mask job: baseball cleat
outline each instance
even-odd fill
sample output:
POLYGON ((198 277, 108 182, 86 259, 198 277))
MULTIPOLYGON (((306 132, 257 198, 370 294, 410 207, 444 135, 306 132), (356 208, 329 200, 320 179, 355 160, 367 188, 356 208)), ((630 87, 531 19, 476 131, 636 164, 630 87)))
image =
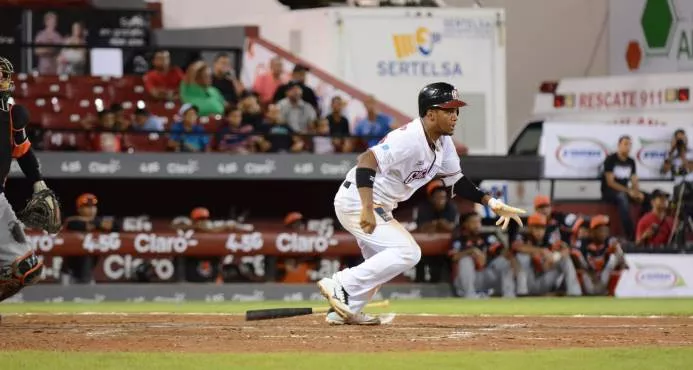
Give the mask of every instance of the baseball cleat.
POLYGON ((351 319, 354 315, 348 307, 348 294, 336 279, 328 278, 323 278, 317 283, 322 295, 327 299, 330 305, 339 316, 346 320, 351 319))
POLYGON ((331 325, 365 325, 369 326, 381 324, 380 318, 376 316, 372 316, 365 314, 361 312, 353 316, 353 319, 345 320, 334 311, 332 311, 327 314, 326 318, 326 322, 331 325))

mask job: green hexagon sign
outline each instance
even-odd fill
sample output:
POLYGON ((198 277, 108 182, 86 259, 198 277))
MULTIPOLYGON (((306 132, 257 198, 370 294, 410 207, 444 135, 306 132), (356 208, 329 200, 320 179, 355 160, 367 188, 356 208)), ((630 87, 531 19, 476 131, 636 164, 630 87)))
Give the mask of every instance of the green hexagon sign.
POLYGON ((646 0, 641 19, 641 24, 645 38, 646 43, 649 49, 653 51, 663 51, 668 45, 670 39, 670 35, 674 28, 675 15, 673 7, 669 0, 646 0))

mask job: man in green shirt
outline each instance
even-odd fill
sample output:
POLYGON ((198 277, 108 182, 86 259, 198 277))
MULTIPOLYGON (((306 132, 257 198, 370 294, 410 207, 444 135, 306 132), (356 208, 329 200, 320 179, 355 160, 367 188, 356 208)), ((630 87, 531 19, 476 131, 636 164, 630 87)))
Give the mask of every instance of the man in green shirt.
POLYGON ((189 67, 192 71, 186 75, 186 79, 181 82, 180 89, 180 97, 182 102, 191 104, 198 107, 200 116, 204 116, 216 114, 223 114, 226 102, 219 90, 212 85, 211 69, 203 61, 198 61, 189 67), (188 76, 194 76, 189 80, 188 76))

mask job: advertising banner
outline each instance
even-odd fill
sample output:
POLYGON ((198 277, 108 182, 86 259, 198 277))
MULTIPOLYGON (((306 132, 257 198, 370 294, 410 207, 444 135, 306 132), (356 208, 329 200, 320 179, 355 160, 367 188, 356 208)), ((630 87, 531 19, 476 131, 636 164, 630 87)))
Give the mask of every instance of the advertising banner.
POLYGON ((388 12, 342 12, 341 17, 341 38, 345 57, 342 62, 349 82, 373 94, 411 117, 418 116, 416 101, 419 90, 429 83, 441 81, 452 83, 460 89, 461 98, 470 105, 464 108, 463 119, 474 123, 474 127, 485 128, 474 131, 466 125, 458 125, 454 137, 465 140, 474 154, 504 153, 506 149, 505 94, 505 60, 502 21, 502 11, 475 12, 430 10, 429 16, 414 16, 394 15, 388 12))
POLYGON ((609 70, 611 74, 646 73, 653 73, 687 71, 693 70, 693 7, 693 3, 689 0, 610 0, 609 17, 609 70))
MULTIPOLYGON (((602 166, 606 156, 616 151, 619 138, 628 134, 632 140, 632 148, 630 156, 635 160, 637 176, 641 179, 663 179, 659 171, 671 148, 671 140, 675 127, 655 127, 641 126, 627 127, 619 125, 597 124, 562 123, 546 122, 543 126, 543 131, 540 144, 540 153, 544 158, 544 177, 552 179, 571 178, 597 178, 601 176, 602 166)), ((687 130, 693 129, 691 126, 675 126, 687 130)))
POLYGON ((655 254, 625 254, 626 261, 630 269, 623 271, 615 292, 616 297, 693 297, 693 255, 655 254))
POLYGON ((558 81, 553 91, 540 92, 535 97, 533 114, 536 119, 547 119, 569 121, 584 121, 653 126, 677 125, 693 123, 693 102, 691 102, 690 94, 693 87, 693 73, 678 73, 676 74, 664 74, 574 78, 566 78, 558 81))

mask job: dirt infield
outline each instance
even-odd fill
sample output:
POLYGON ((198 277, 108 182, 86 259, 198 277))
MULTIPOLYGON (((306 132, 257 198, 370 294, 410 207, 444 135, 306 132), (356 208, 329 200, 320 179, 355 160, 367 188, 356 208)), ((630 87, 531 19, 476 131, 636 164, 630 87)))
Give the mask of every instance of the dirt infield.
POLYGON ((3 339, 2 350, 118 351, 233 352, 300 351, 354 351, 367 352, 471 349, 492 350, 529 348, 647 346, 693 346, 693 319, 681 317, 640 318, 630 317, 484 317, 418 316, 398 315, 392 324, 376 327, 328 326, 319 315, 278 320, 246 322, 242 316, 220 315, 184 315, 162 314, 153 315, 117 314, 67 315, 4 315, 0 328, 0 335, 3 339))

